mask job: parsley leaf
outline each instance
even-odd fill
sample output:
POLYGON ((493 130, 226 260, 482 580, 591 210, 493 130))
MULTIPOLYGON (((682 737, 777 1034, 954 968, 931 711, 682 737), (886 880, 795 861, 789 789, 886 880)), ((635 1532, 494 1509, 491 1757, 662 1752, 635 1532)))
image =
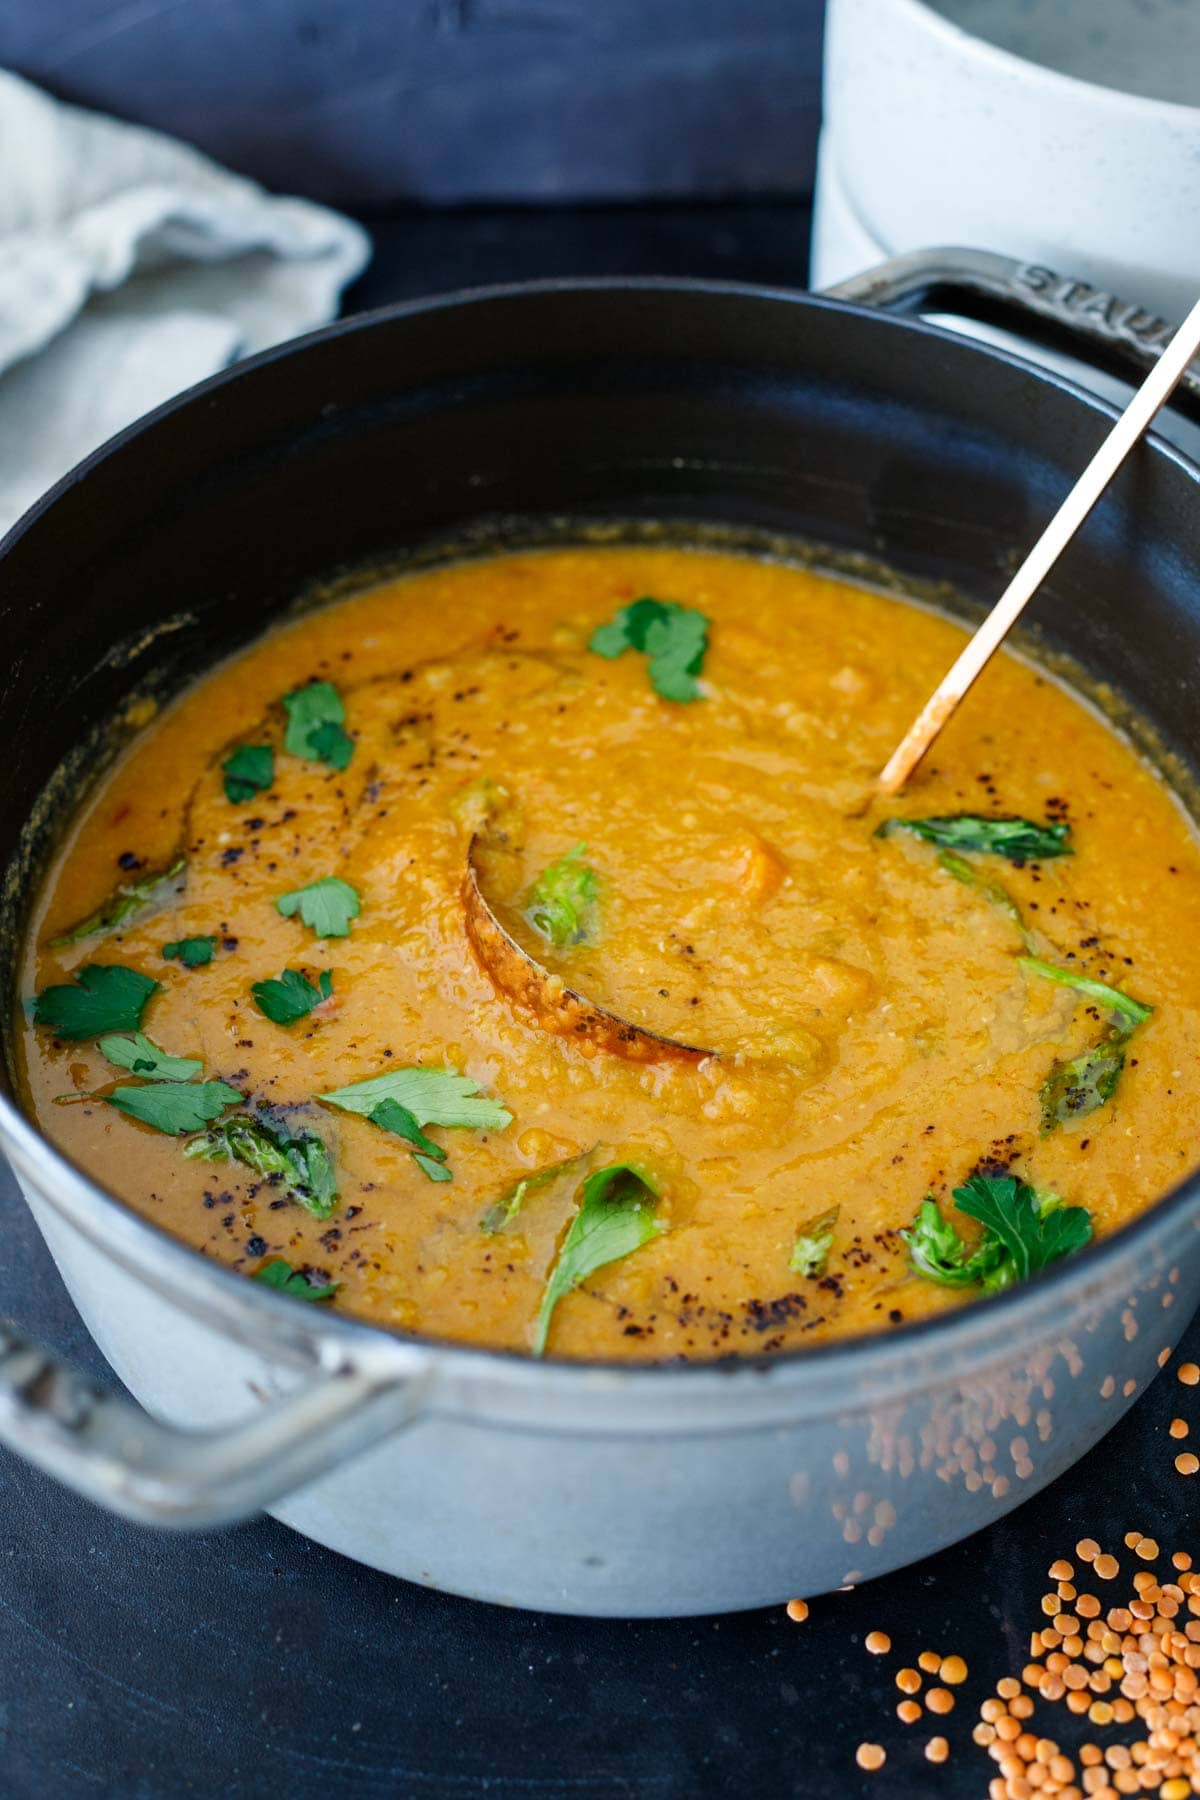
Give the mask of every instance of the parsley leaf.
POLYGON ((317 1133, 305 1133, 292 1137, 271 1129, 265 1122, 246 1113, 227 1118, 185 1146, 185 1157, 210 1161, 236 1161, 267 1178, 279 1178, 287 1194, 321 1220, 331 1217, 338 1199, 334 1166, 327 1144, 317 1133))
POLYGON ((286 1260, 275 1259, 266 1263, 255 1272, 253 1278, 291 1297, 308 1301, 327 1301, 334 1297, 340 1284, 317 1285, 309 1279, 307 1274, 294 1270, 286 1260))
POLYGON ((153 1081, 185 1082, 202 1072, 203 1063, 198 1059, 174 1057, 163 1051, 148 1038, 139 1032, 131 1036, 107 1036, 100 1039, 97 1048, 110 1063, 153 1081))
POLYGON ((195 1132, 229 1108, 242 1102, 243 1094, 220 1080, 197 1083, 164 1081, 153 1085, 118 1088, 105 1097, 106 1102, 125 1114, 166 1133, 179 1134, 195 1132))
POLYGON ((161 953, 165 960, 178 960, 182 966, 190 969, 207 965, 212 961, 217 940, 215 935, 200 935, 164 943, 161 953))
POLYGON ((392 1069, 382 1074, 317 1096, 317 1098, 347 1111, 370 1117, 380 1103, 392 1099, 412 1115, 418 1126, 435 1125, 481 1129, 504 1129, 513 1117, 498 1101, 476 1097, 480 1091, 475 1080, 454 1070, 417 1066, 392 1069))
POLYGON ((1020 966, 1027 971, 1075 989, 1096 1002, 1114 1015, 1127 1033, 1151 1017, 1154 1008, 1137 1000, 1121 991, 1072 969, 1049 963, 1037 957, 1027 956, 1019 959, 1020 966))
POLYGON ((553 1314, 560 1300, 600 1268, 627 1256, 664 1230, 653 1216, 659 1192, 643 1172, 627 1164, 617 1164, 596 1171, 583 1182, 581 1201, 550 1274, 536 1322, 532 1353, 538 1356, 544 1354, 553 1314))
POLYGON ((350 921, 360 914, 360 901, 358 893, 350 884, 335 876, 329 876, 281 896, 275 903, 279 913, 286 917, 294 916, 298 910, 302 921, 320 938, 348 936, 350 929, 350 921))
POLYGON ((51 940, 51 948, 67 946, 91 936, 109 933, 136 915, 164 905, 183 887, 178 878, 186 868, 186 860, 179 856, 168 867, 148 872, 135 882, 123 883, 90 915, 51 940))
POLYGON ((656 692, 664 699, 685 703, 702 697, 697 680, 707 648, 708 618, 697 610, 643 596, 617 612, 614 620, 596 629, 588 647, 594 652, 612 660, 630 647, 647 655, 649 677, 656 692))
POLYGON ((963 814, 920 818, 890 817, 877 828, 875 836, 885 837, 901 830, 909 832, 943 849, 998 855, 1018 864, 1072 854, 1069 823, 1048 821, 1041 825, 1019 817, 986 817, 963 814))
POLYGON ((1117 1087, 1126 1059, 1126 1034, 1112 1032, 1096 1045, 1067 1060, 1056 1060, 1040 1090, 1043 1134, 1047 1134, 1060 1125, 1078 1121, 1099 1109, 1111 1099, 1117 1087))
POLYGON ((414 1146, 413 1159, 431 1180, 447 1183, 453 1179, 451 1170, 446 1166, 447 1152, 422 1132, 415 1116, 409 1109, 393 1099, 388 1098, 378 1102, 367 1116, 372 1123, 403 1138, 414 1146))
POLYGON ((840 1207, 836 1205, 804 1223, 798 1231, 789 1263, 789 1269, 807 1277, 823 1276, 832 1244, 840 1207))
POLYGON ((923 1201, 910 1228, 901 1232, 917 1272, 945 1286, 965 1286, 977 1283, 987 1292, 996 1292, 1083 1248, 1092 1238, 1091 1216, 1085 1208, 1064 1206, 1057 1195, 1041 1192, 1013 1175, 975 1174, 952 1193, 958 1209, 984 1226, 976 1250, 970 1251, 955 1227, 943 1217, 932 1196, 923 1201))
POLYGON ((329 681, 317 681, 292 691, 282 698, 288 716, 284 747, 289 754, 323 762, 339 770, 347 768, 353 754, 354 742, 343 729, 345 714, 344 704, 336 688, 329 681))
POLYGON ((89 964, 74 973, 74 985, 65 984, 49 987, 35 997, 33 1011, 34 1022, 50 1029, 63 1041, 76 1041, 112 1032, 139 1030, 143 1010, 151 995, 160 988, 160 982, 122 965, 89 964))
POLYGON ((260 792, 268 791, 274 783, 274 751, 272 745, 243 745, 235 749, 222 766, 225 793, 228 800, 235 805, 247 802, 260 792))
POLYGON ((268 979, 251 984, 251 993, 258 1008, 268 1019, 280 1025, 289 1026, 305 1016, 330 996, 332 989, 332 974, 327 970, 322 972, 315 987, 301 971, 288 968, 277 978, 268 979))
POLYGON ((526 895, 525 916, 533 928, 557 947, 588 941, 592 932, 595 905, 599 890, 599 880, 595 870, 582 860, 588 847, 581 843, 547 866, 526 895))

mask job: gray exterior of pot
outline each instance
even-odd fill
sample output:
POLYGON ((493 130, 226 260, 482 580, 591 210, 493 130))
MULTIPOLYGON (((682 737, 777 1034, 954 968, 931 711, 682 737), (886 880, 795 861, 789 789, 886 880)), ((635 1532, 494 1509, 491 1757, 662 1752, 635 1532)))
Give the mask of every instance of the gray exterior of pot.
POLYGON ((319 1542, 377 1568, 433 1587, 504 1604, 589 1615, 665 1616, 736 1610, 859 1582, 923 1557, 988 1524, 1072 1466, 1155 1376, 1200 1298, 1193 1208, 1176 1201, 1079 1262, 1001 1299, 875 1340, 756 1365, 659 1369, 597 1369, 418 1344, 289 1302, 201 1259, 95 1191, 10 1119, 0 1131, 53 1256, 89 1329, 127 1387, 152 1417, 192 1437, 145 1430, 132 1406, 48 1380, 15 1382, 19 1346, 4 1358, 0 1436, 102 1502, 156 1524, 200 1526, 260 1507, 319 1542))

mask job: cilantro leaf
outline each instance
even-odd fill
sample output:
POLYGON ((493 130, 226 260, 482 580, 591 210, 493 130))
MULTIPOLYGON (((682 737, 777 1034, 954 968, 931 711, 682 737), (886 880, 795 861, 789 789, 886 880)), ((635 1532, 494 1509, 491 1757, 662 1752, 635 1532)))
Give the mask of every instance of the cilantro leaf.
POLYGON ((588 846, 581 842, 543 870, 526 897, 525 916, 533 928, 557 947, 588 941, 592 932, 595 905, 599 891, 599 880, 595 870, 582 860, 588 846))
POLYGON ((447 1182, 453 1179, 451 1170, 446 1166, 447 1152, 422 1132, 415 1116, 409 1109, 393 1099, 387 1098, 377 1103, 367 1116, 372 1123, 403 1138, 414 1146, 413 1159, 430 1179, 440 1182, 447 1182))
POLYGON ((521 1179, 489 1206, 479 1221, 479 1229, 490 1235, 497 1233, 519 1213, 527 1195, 537 1191, 566 1174, 577 1172, 585 1165, 591 1152, 587 1152, 541 1169, 521 1179))
POLYGON ((155 1081, 185 1082, 202 1072, 203 1063, 198 1059, 174 1057, 163 1051, 148 1038, 139 1032, 131 1036, 107 1036, 100 1039, 97 1047, 105 1058, 116 1066, 155 1081))
POLYGON ((164 943, 161 953, 165 960, 178 960, 182 966, 190 969, 207 965, 212 961, 217 940, 215 935, 200 935, 164 943))
POLYGON ((76 1041, 112 1032, 139 1030, 142 1013, 150 996, 160 988, 160 982, 122 965, 89 964, 74 973, 74 985, 66 984, 49 987, 35 997, 33 1011, 34 1022, 53 1031, 63 1041, 76 1041))
POLYGON ((278 912, 285 917, 294 916, 298 910, 302 921, 320 938, 348 936, 350 929, 350 921, 360 914, 360 901, 358 893, 350 884, 335 876, 328 876, 281 896, 275 903, 278 912))
POLYGON ((244 1095, 221 1080, 198 1083, 164 1081, 153 1085, 117 1088, 105 1098, 106 1102, 125 1114, 166 1133, 181 1134, 197 1131, 230 1107, 241 1103, 244 1095))
POLYGON ((332 973, 327 970, 322 972, 315 987, 301 971, 288 968, 277 978, 268 979, 251 984, 251 993, 258 1008, 268 1019, 280 1025, 289 1026, 305 1016, 330 996, 332 989, 332 973))
POLYGON ((308 742, 312 757, 340 771, 348 766, 353 756, 354 741, 339 723, 331 720, 321 724, 308 734, 308 742))
POLYGON ((369 1117, 380 1103, 392 1099, 412 1115, 418 1126, 435 1125, 481 1129, 503 1129, 512 1120, 512 1114, 496 1101, 478 1097, 478 1083, 454 1070, 414 1066, 390 1070, 380 1075, 316 1096, 321 1100, 345 1110, 369 1117))
POLYGON ((268 791, 274 783, 274 751, 272 745, 242 745, 235 749, 222 766, 225 793, 228 800, 235 805, 246 803, 260 792, 268 791))
POLYGON ((1015 925, 1027 950, 1034 949, 1034 939, 1026 924, 1020 906, 1001 884, 982 874, 953 852, 942 850, 937 859, 943 870, 959 882, 980 892, 1015 925))
POLYGON ((647 654, 649 678, 656 692, 664 699, 684 704, 702 697, 696 678, 700 672, 707 647, 709 618, 694 609, 644 596, 619 610, 612 621, 598 628, 590 638, 589 649, 611 660, 630 648, 647 654))
POLYGON ((1126 1061, 1125 1035, 1113 1031, 1096 1045, 1067 1060, 1056 1060, 1040 1090, 1043 1134, 1048 1134, 1058 1126, 1083 1119, 1106 1104, 1114 1094, 1126 1061))
POLYGON ((355 745, 344 729, 345 708, 337 689, 329 681, 317 681, 292 691, 282 698, 288 717, 284 747, 289 754, 326 763, 339 770, 348 766, 355 745))
POLYGON ((1115 1015, 1126 1033, 1151 1018, 1154 1008, 1137 1000, 1121 991, 1072 969, 1049 963, 1035 956, 1019 958, 1020 966, 1025 970, 1079 991, 1115 1015))
POLYGON ((979 1284, 986 1293, 997 1292, 1085 1246, 1093 1234, 1090 1215, 1085 1208, 1064 1206, 1057 1195, 1039 1191, 1015 1176, 976 1174, 953 1193, 958 1210, 982 1223, 983 1233, 976 1248, 971 1252, 953 1224, 944 1218, 931 1195, 921 1205, 910 1228, 900 1234, 907 1244, 915 1271, 947 1287, 979 1284))
POLYGON ((976 1173, 962 1186, 953 1191, 957 1208, 983 1225, 986 1234, 1003 1246, 1012 1264, 1011 1280, 1022 1280, 1064 1256, 1083 1248, 1092 1238, 1091 1216, 1084 1207, 1063 1207, 1056 1196, 1044 1197, 1031 1186, 1013 1175, 998 1176, 976 1173))
POLYGON ((183 888, 179 878, 186 868, 186 860, 179 856, 168 867, 148 872, 136 881, 122 884, 89 916, 49 941, 52 948, 68 946, 91 936, 109 933, 138 914, 162 907, 183 888))
POLYGON ((600 1268, 627 1256, 664 1230, 653 1214, 660 1193, 644 1173, 628 1164, 616 1164, 596 1171, 583 1182, 580 1205, 564 1240, 547 1283, 535 1327, 533 1355, 544 1354, 553 1314, 560 1300, 600 1268))
POLYGON ((909 832, 943 849, 998 855, 1018 864, 1072 854, 1069 823, 1048 821, 1042 824, 1018 817, 989 817, 962 814, 921 818, 890 817, 877 828, 875 836, 885 837, 901 830, 909 832))
POLYGON ((286 1260, 274 1259, 260 1267, 254 1274, 253 1278, 291 1297, 308 1301, 327 1301, 334 1297, 340 1284, 316 1285, 305 1273, 294 1270, 286 1260))
POLYGON ((832 1244, 840 1207, 836 1205, 804 1223, 798 1231, 789 1263, 789 1269, 808 1277, 823 1276, 832 1244))
POLYGON ((189 1158, 210 1161, 236 1161, 267 1178, 279 1178, 287 1194, 321 1220, 331 1217, 338 1200, 334 1165, 327 1145, 317 1133, 305 1133, 292 1137, 273 1130, 262 1120, 244 1113, 226 1119, 186 1145, 183 1153, 189 1158))

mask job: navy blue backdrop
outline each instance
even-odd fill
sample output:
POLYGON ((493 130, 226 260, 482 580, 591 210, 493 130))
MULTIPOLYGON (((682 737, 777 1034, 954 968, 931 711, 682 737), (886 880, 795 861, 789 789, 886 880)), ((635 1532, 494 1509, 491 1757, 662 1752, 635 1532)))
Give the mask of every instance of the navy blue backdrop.
POLYGON ((66 97, 171 131, 270 185, 370 212, 402 204, 708 197, 810 191, 819 113, 821 0, 49 0, 0 0, 0 63, 66 97))

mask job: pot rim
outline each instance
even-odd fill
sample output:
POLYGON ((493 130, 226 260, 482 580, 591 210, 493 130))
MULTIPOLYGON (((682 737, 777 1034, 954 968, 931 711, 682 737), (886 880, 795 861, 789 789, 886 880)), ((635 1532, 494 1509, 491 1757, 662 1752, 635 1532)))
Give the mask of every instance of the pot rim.
MULTIPOLYGON (((390 1355, 407 1370, 421 1362, 452 1379, 574 1395, 620 1388, 654 1393, 728 1394, 749 1384, 805 1387, 834 1374, 865 1381, 884 1371, 897 1374, 908 1352, 941 1364, 962 1371, 968 1350, 981 1357, 1030 1341, 1069 1291, 1078 1300, 1103 1290, 1130 1258, 1146 1267, 1154 1240, 1167 1237, 1191 1215, 1200 1228, 1200 1168, 1142 1213, 1073 1257, 1000 1294, 883 1331, 786 1351, 677 1363, 536 1358, 526 1351, 483 1347, 411 1332, 380 1322, 302 1307, 189 1245, 103 1187, 49 1140, 9 1095, 0 1091, 0 1148, 43 1198, 102 1251, 167 1297, 245 1343, 268 1341, 272 1349, 301 1363, 390 1355)), ((0 540, 0 570, 7 552, 71 489, 133 440, 179 411, 264 367, 345 336, 394 324, 408 317, 533 296, 601 291, 758 301, 868 317, 881 329, 935 335, 961 356, 1002 363, 1062 391, 1113 421, 1119 410, 1090 390, 1018 355, 915 318, 769 284, 673 277, 596 277, 488 285, 395 303, 338 320, 251 356, 177 394, 111 437, 54 484, 0 540)), ((1148 432, 1150 446, 1200 486, 1200 468, 1172 444, 1148 432)), ((830 1409, 845 1403, 832 1379, 826 1387, 830 1409)))

